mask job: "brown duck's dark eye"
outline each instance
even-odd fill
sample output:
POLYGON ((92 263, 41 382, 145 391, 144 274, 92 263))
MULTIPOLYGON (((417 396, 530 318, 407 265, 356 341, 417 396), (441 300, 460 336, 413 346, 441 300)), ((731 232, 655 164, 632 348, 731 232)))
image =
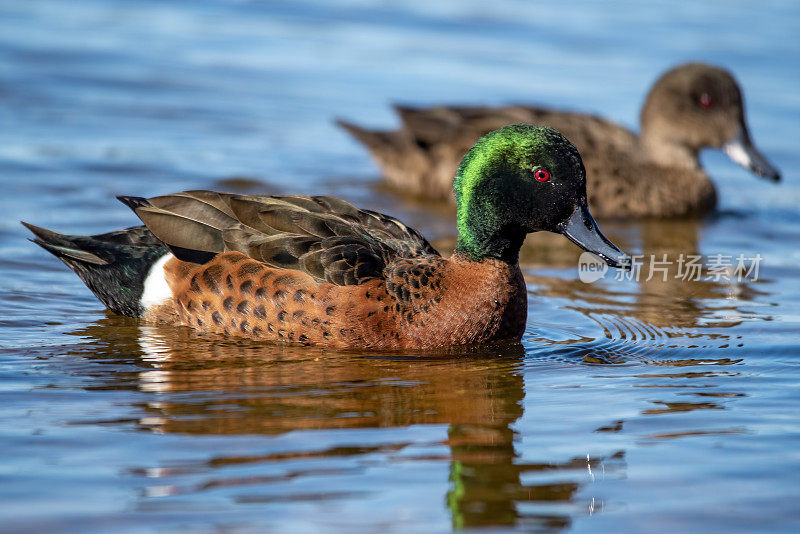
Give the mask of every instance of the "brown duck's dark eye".
POLYGON ((544 169, 538 169, 534 171, 534 177, 537 181, 542 182, 548 181, 550 177, 550 172, 544 169))
POLYGON ((714 101, 712 97, 707 93, 702 93, 698 100, 699 105, 704 109, 711 109, 714 105, 714 101))

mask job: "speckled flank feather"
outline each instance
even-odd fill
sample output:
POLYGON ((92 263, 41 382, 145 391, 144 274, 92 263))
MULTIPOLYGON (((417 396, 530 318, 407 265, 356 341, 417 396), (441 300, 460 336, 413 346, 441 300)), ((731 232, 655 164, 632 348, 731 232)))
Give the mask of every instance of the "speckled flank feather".
POLYGON ((163 305, 144 317, 152 321, 184 324, 207 332, 258 339, 346 347, 383 348, 420 348, 520 338, 526 319, 525 287, 520 268, 494 260, 479 264, 462 258, 444 259, 437 256, 398 260, 387 267, 386 278, 358 285, 342 286, 319 282, 307 274, 292 270, 271 268, 240 253, 231 252, 217 255, 209 264, 199 265, 173 259, 166 266, 167 278, 174 295, 173 308, 163 305))

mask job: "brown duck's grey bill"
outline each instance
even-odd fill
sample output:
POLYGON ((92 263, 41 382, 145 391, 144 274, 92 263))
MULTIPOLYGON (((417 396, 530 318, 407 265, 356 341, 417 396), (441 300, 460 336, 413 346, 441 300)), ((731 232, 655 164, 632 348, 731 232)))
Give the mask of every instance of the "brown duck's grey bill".
POLYGON ((752 142, 748 133, 745 129, 741 129, 736 135, 722 146, 722 149, 732 161, 750 170, 756 174, 776 182, 780 181, 780 172, 774 167, 770 163, 758 150, 752 142))
POLYGON ((578 206, 567 220, 561 223, 559 227, 560 232, 578 246, 602 258, 609 266, 631 270, 631 258, 619 249, 602 234, 593 218, 585 206, 578 206))

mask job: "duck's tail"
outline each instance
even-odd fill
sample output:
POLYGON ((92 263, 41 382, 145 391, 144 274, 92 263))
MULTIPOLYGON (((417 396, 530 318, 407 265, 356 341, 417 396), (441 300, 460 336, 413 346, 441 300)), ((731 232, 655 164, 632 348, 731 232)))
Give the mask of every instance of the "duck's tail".
POLYGON ((338 118, 334 121, 337 125, 346 131, 354 138, 369 148, 372 148, 380 139, 382 132, 378 132, 367 129, 350 122, 338 118))
POLYGON ((370 130, 341 119, 336 119, 336 124, 345 130, 353 137, 364 145, 374 155, 380 164, 397 156, 397 154, 405 151, 407 142, 402 131, 390 131, 370 130))
POLYGON ((142 301, 145 290, 145 282, 156 263, 165 258, 169 251, 144 225, 113 232, 91 236, 65 235, 22 222, 36 237, 32 241, 57 257, 73 270, 106 307, 118 314, 138 318, 146 309, 142 301))

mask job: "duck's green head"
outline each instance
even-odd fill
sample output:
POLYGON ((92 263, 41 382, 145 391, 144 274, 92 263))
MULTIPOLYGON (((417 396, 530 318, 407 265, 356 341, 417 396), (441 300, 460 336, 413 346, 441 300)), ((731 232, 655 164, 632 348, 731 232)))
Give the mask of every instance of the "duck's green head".
POLYGON ((486 258, 494 258, 516 263, 522 242, 527 234, 536 231, 549 231, 563 234, 582 248, 601 257, 611 266, 619 267, 629 264, 629 258, 601 234, 587 208, 585 169, 577 149, 554 128, 517 124, 494 131, 481 138, 464 157, 456 174, 454 185, 458 211, 457 220, 459 233, 456 251, 479 261, 486 258))

